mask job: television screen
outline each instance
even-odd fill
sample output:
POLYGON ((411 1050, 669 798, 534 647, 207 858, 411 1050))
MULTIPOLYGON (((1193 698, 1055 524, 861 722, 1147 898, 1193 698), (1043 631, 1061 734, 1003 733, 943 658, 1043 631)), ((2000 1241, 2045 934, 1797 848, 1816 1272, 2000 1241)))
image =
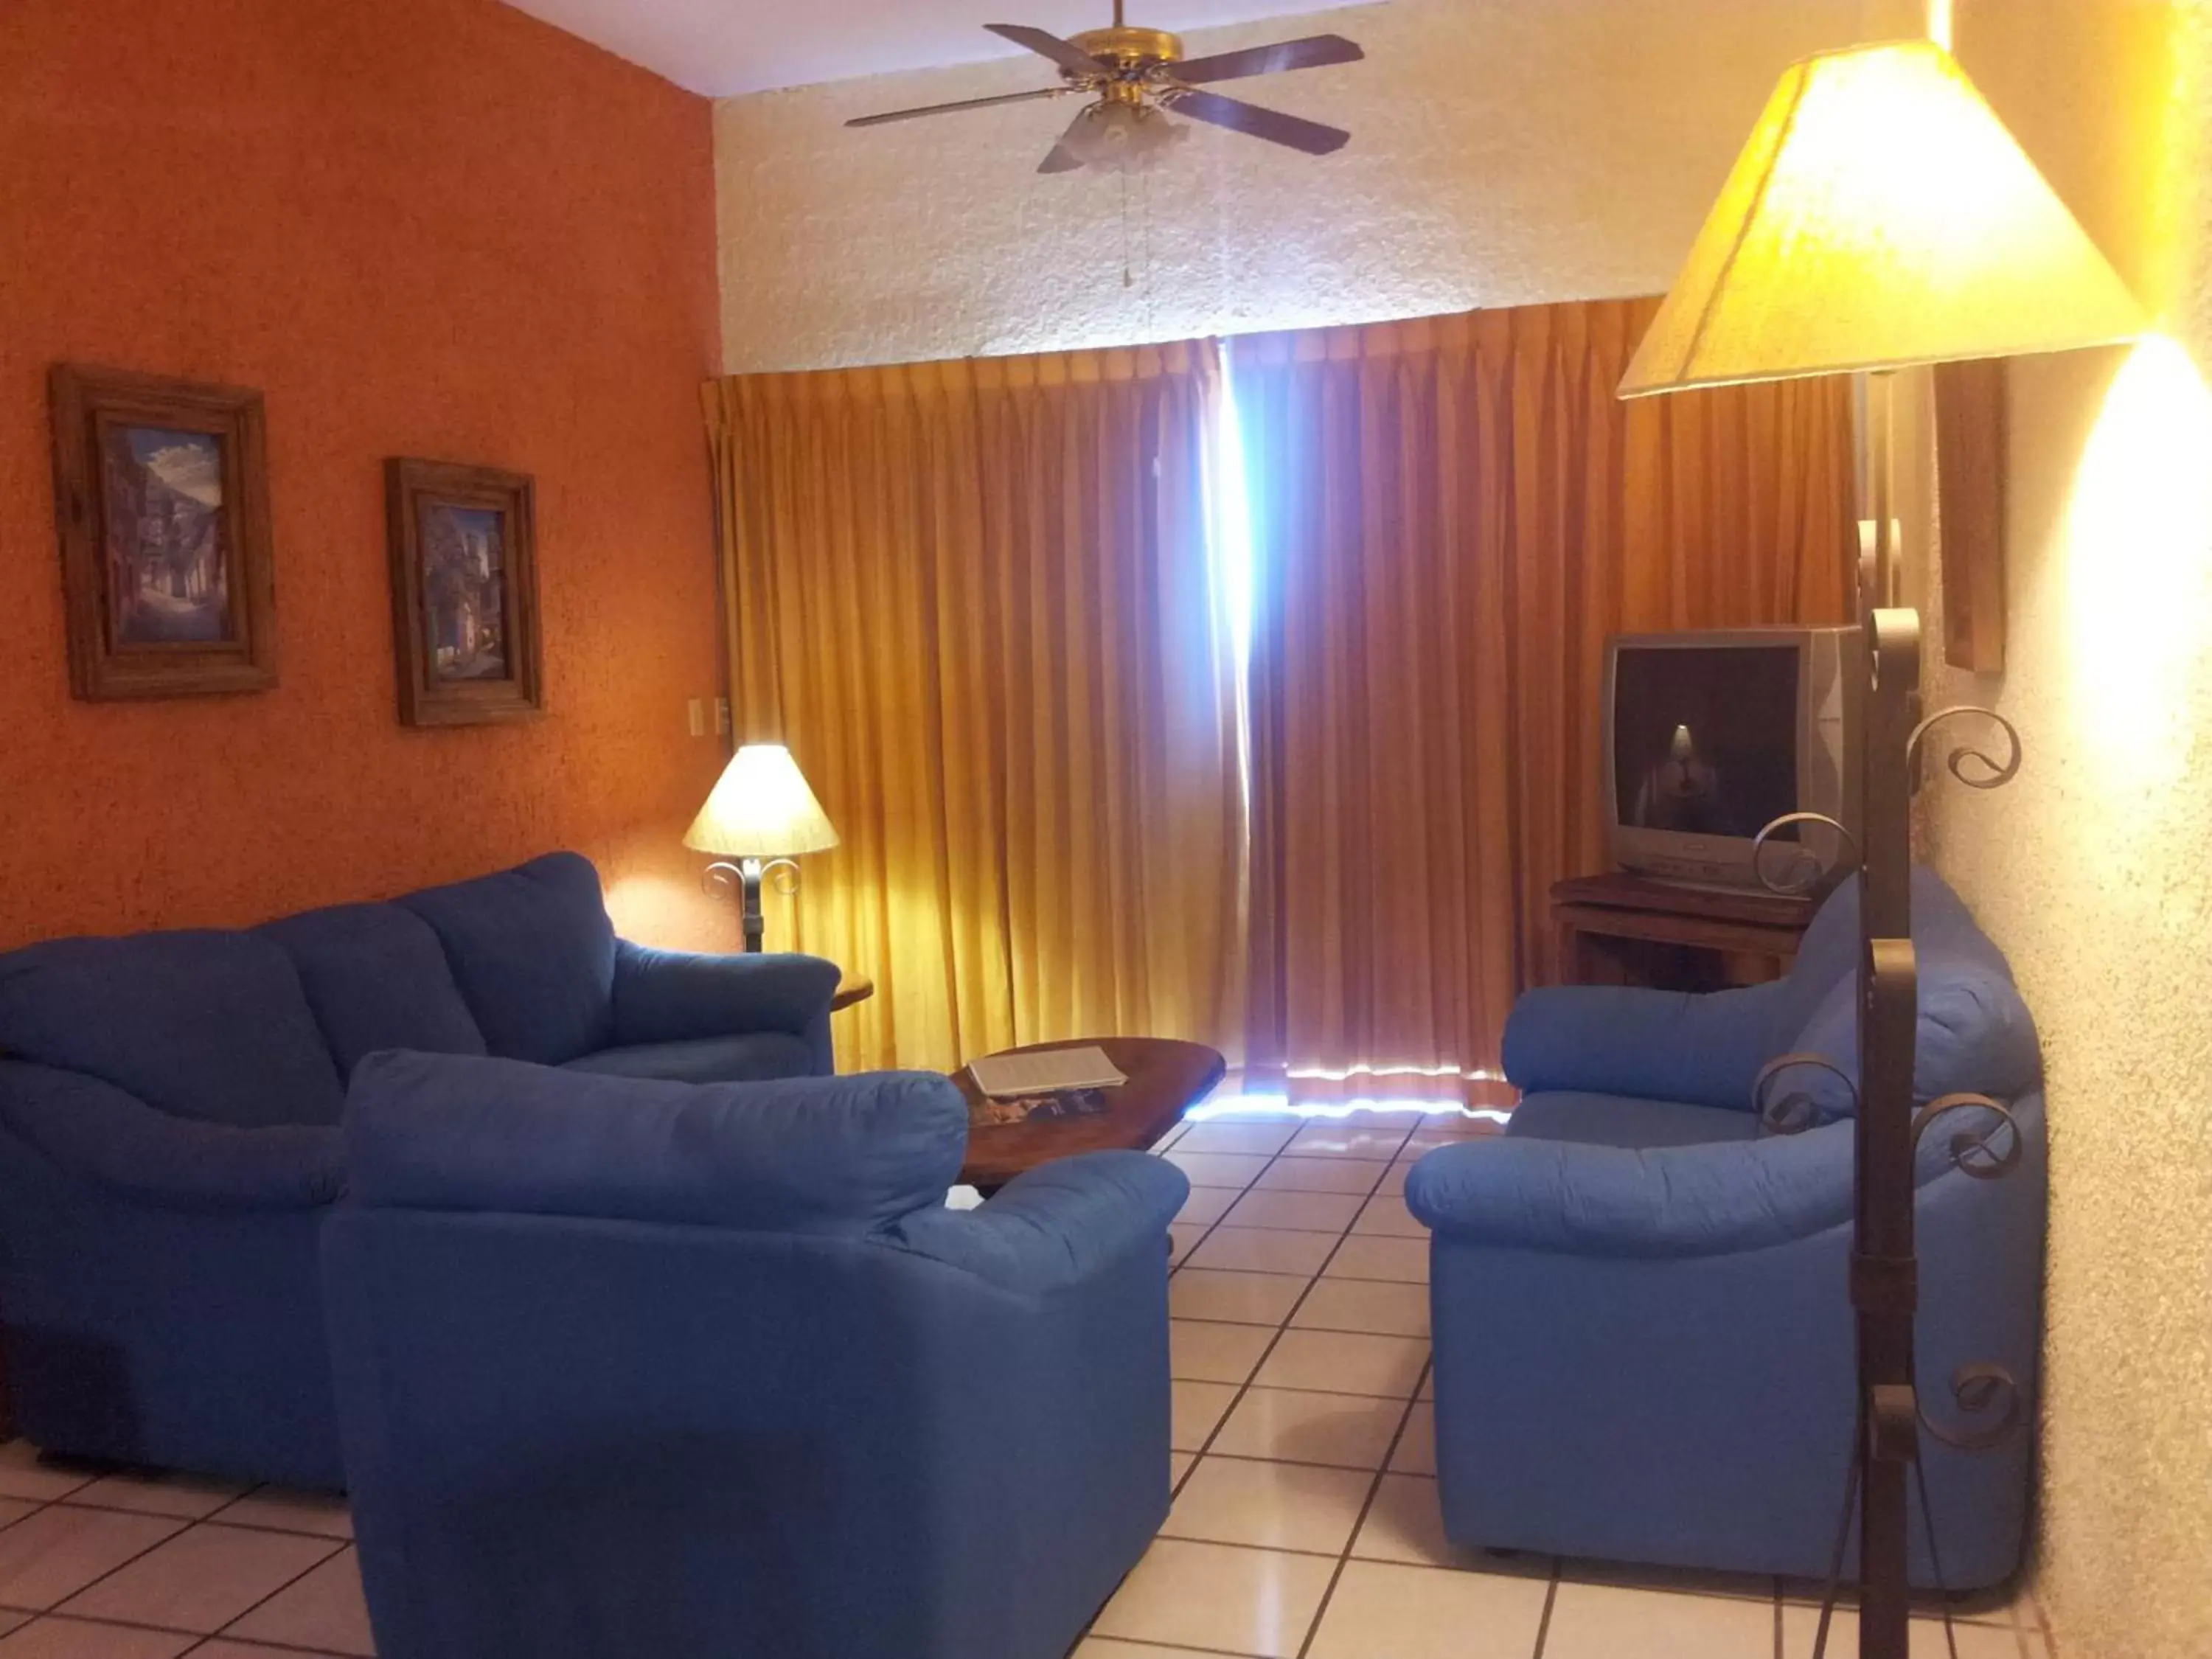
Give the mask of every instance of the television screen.
POLYGON ((1616 659, 1613 721, 1615 810, 1622 827, 1750 839, 1777 817, 1797 811, 1800 651, 1795 644, 1667 647, 1622 646, 1616 659))

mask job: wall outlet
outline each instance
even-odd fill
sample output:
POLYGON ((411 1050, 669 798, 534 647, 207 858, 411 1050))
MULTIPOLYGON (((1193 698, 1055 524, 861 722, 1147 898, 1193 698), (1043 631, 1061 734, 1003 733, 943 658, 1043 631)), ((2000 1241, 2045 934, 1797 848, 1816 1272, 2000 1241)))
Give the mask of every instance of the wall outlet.
POLYGON ((715 732, 717 735, 727 735, 731 729, 731 714, 730 703, 728 698, 716 698, 715 702, 715 732))
POLYGON ((694 698, 688 701, 687 710, 689 736, 695 738, 708 735, 706 708, 702 699, 694 698))

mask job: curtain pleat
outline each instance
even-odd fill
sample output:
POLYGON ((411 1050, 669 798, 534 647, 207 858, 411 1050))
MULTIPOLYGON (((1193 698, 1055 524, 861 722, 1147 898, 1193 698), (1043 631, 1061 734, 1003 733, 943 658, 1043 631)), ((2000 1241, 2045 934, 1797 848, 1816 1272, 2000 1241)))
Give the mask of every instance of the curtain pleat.
POLYGON ((1620 404, 1613 392, 1655 301, 1581 303, 1243 338, 1229 348, 1246 462, 1256 599, 1250 669, 1252 819, 1249 1058, 1251 1072, 1306 1098, 1486 1098, 1507 1012, 1522 987, 1555 977, 1548 890, 1559 878, 1605 868, 1600 708, 1603 641, 1616 632, 1844 619, 1852 561, 1850 410, 1840 381, 1800 381, 1620 404))
POLYGON ((1241 1046, 1244 823, 1229 630, 1209 556, 1220 379, 1215 347, 1191 344, 726 380, 704 388, 720 514, 738 738, 787 742, 842 836, 837 850, 807 860, 794 927, 772 942, 823 955, 876 980, 876 996, 840 1019, 841 1065, 945 1068, 1013 1043, 1122 1033, 1190 1037, 1236 1053, 1241 1046))

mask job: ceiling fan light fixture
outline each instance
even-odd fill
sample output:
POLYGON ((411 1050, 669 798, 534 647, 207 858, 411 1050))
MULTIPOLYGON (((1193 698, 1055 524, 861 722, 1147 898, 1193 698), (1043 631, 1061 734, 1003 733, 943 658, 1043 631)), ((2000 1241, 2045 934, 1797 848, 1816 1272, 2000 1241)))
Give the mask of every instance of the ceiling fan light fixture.
POLYGON ((1187 127, 1169 119, 1154 106, 1109 98, 1088 108, 1061 142, 1064 148, 1084 167, 1107 172, 1140 172, 1151 167, 1189 136, 1187 127))

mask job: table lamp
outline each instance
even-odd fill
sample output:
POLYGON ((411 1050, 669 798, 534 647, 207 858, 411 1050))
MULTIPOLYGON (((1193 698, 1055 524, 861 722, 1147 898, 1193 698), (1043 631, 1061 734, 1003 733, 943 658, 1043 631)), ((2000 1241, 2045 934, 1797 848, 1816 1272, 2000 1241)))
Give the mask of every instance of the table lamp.
POLYGON ((1911 941, 1909 805, 1920 743, 1936 722, 1970 711, 1996 719, 2013 744, 2006 760, 1961 770, 1973 750, 1954 750, 1950 768, 1965 783, 1995 787, 2018 769, 2018 736, 1993 711, 1948 709, 1917 724, 1919 617, 1897 603, 1891 372, 1901 368, 2122 343, 2142 334, 2150 319, 1947 51, 1919 40, 1822 53, 1787 70, 1620 385, 1620 396, 1853 371, 1864 374, 1875 547, 1861 588, 1869 684, 1862 756, 1860 1028, 1855 1239, 1850 1289, 1857 1335, 1857 1428, 1831 1576, 1838 1581, 1853 1510, 1860 1523, 1860 1651, 1864 1659, 1906 1659, 1908 1635, 1908 1507, 1915 1474, 1926 1508, 1921 1433, 1968 1449, 2018 1429, 2018 1389, 1996 1367, 1966 1367, 1951 1379, 1955 1406, 1996 1428, 1948 1429, 1922 1411, 1914 1375, 1916 1143, 1936 1115, 1972 1109, 1996 1125, 1978 1139, 1984 1176, 2009 1168, 1991 1144, 2010 1121, 2002 1105, 1980 1096, 1946 1097, 1915 1113, 1917 976, 1911 941))
POLYGON ((797 856, 835 848, 840 839, 786 747, 781 744, 744 744, 732 758, 684 837, 685 847, 719 856, 708 872, 710 878, 736 879, 740 888, 745 950, 756 953, 763 950, 764 924, 760 903, 763 878, 773 872, 784 879, 779 890, 794 892, 798 883, 797 856))

